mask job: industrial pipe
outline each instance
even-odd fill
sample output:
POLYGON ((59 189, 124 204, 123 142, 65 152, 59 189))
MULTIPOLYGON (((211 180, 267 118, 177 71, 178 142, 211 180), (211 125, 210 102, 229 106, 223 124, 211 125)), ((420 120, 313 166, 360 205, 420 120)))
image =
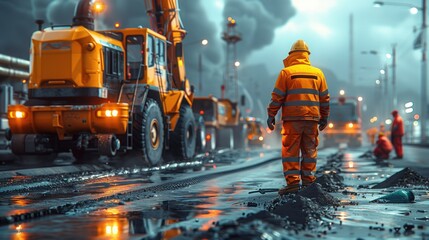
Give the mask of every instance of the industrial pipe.
POLYGON ((0 67, 0 76, 9 77, 13 77, 18 78, 25 79, 29 78, 29 73, 24 71, 17 70, 8 68, 0 67))
POLYGON ((22 59, 9 56, 8 55, 0 54, 0 65, 4 67, 11 68, 15 68, 19 69, 28 70, 30 65, 30 62, 27 60, 22 59))

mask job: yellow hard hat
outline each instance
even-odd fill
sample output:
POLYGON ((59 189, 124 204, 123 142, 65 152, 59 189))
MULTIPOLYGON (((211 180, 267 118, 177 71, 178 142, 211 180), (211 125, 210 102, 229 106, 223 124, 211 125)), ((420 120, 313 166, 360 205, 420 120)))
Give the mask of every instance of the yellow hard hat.
POLYGON ((304 41, 304 40, 299 39, 301 40, 297 40, 292 46, 289 53, 290 55, 293 52, 301 51, 308 52, 309 55, 310 53, 309 49, 307 45, 304 41))

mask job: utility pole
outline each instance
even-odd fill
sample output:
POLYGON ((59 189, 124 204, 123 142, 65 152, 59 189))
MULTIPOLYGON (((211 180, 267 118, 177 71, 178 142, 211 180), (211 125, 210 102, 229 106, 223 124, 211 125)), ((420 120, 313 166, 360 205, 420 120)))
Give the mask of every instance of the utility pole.
POLYGON ((353 72, 354 63, 353 54, 354 56, 353 49, 353 14, 350 14, 349 21, 349 60, 349 80, 353 90, 354 86, 354 70, 353 72))
POLYGON ((392 94, 393 102, 392 100, 393 105, 392 107, 396 109, 398 108, 397 103, 396 83, 396 44, 393 44, 392 47, 392 94))
POLYGON ((202 67, 203 69, 202 62, 202 55, 200 51, 199 56, 198 63, 199 77, 198 88, 198 92, 201 96, 202 94, 202 74, 203 70, 202 67))
POLYGON ((421 118, 420 116, 421 122, 421 143, 425 143, 426 142, 426 138, 427 104, 427 61, 426 56, 427 44, 426 21, 426 0, 422 0, 422 30, 421 28, 422 34, 421 38, 422 42, 422 60, 421 93, 421 118))

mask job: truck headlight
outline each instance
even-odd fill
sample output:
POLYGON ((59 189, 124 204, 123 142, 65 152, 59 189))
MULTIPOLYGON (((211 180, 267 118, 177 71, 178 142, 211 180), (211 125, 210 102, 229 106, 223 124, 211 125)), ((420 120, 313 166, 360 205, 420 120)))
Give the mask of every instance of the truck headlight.
POLYGON ((17 110, 13 110, 15 111, 10 111, 9 114, 9 118, 14 119, 22 119, 26 118, 27 114, 26 112, 17 110))
POLYGON ((118 117, 119 113, 119 111, 115 109, 101 109, 103 110, 98 110, 97 113, 97 117, 118 117))

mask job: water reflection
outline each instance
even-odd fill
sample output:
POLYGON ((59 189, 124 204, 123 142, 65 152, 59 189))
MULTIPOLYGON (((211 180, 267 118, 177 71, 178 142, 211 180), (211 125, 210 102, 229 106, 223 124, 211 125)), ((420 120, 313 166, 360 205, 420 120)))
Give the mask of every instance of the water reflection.
POLYGON ((19 224, 17 225, 12 225, 11 224, 10 229, 15 229, 14 234, 12 234, 10 239, 13 240, 25 240, 30 239, 29 234, 24 231, 25 225, 26 224, 19 224))
POLYGON ((29 204, 33 202, 25 196, 21 195, 13 195, 15 196, 11 196, 10 200, 9 200, 11 205, 23 206, 27 206, 29 204))

